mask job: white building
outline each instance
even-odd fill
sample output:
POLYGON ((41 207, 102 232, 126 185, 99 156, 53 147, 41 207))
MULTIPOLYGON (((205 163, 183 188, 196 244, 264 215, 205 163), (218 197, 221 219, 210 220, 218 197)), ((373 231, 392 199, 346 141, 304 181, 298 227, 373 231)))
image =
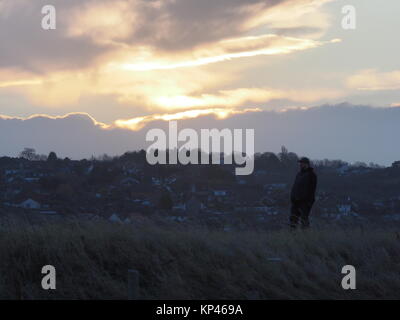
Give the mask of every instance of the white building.
POLYGON ((26 209, 39 209, 41 208, 41 204, 38 202, 30 198, 26 200, 17 205, 17 207, 25 208, 26 209))
POLYGON ((112 214, 109 218, 108 220, 111 222, 120 223, 122 223, 122 221, 117 214, 112 214))

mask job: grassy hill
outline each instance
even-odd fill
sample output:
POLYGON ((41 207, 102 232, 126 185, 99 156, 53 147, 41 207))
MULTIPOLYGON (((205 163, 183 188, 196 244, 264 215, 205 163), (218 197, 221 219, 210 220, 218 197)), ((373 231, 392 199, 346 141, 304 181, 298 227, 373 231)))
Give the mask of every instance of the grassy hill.
POLYGON ((154 222, 144 222, 134 225, 115 225, 101 222, 88 224, 62 223, 35 225, 3 224, 0 228, 0 299, 127 299, 127 269, 135 269, 140 272, 141 282, 140 294, 143 299, 400 299, 400 236, 395 227, 359 227, 343 228, 328 226, 306 231, 291 232, 286 230, 262 232, 256 231, 238 231, 228 232, 207 229, 194 225, 161 224, 154 222), (57 272, 57 288, 54 292, 41 289, 41 267, 48 264, 55 265, 57 272), (344 291, 341 286, 341 267, 349 264, 355 266, 357 271, 357 289, 344 291))

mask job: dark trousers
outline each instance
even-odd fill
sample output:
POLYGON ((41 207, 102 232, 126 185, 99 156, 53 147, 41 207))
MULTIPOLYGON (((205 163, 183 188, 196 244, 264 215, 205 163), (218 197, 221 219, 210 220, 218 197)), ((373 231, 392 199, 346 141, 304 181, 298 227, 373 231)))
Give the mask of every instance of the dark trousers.
POLYGON ((309 215, 313 204, 308 203, 304 202, 292 202, 290 220, 290 224, 291 228, 296 228, 300 221, 302 228, 308 228, 310 224, 309 221, 309 215))

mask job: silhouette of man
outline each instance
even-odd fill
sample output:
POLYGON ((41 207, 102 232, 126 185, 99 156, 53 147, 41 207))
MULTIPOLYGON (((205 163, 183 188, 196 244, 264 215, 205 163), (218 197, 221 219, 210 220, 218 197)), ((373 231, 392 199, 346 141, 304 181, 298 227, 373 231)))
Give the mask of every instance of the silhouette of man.
POLYGON ((302 228, 308 228, 310 224, 309 223, 309 215, 312 207, 315 201, 315 194, 317 183, 317 177, 312 167, 308 158, 304 157, 299 160, 300 170, 296 176, 291 192, 291 207, 290 224, 291 228, 295 229, 300 221, 302 228))

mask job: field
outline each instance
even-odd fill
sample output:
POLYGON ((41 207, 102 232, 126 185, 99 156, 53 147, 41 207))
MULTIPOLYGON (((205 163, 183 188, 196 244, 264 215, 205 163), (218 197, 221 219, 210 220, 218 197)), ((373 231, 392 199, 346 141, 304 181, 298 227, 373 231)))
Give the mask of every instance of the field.
POLYGON ((400 299, 400 236, 395 227, 357 226, 343 228, 338 226, 324 225, 310 230, 291 232, 285 229, 265 232, 252 230, 225 232, 221 230, 214 230, 197 225, 184 225, 151 221, 144 221, 133 225, 118 225, 106 223, 51 223, 35 225, 5 222, 0 226, 0 299, 127 299, 127 269, 137 269, 140 274, 140 299, 400 299), (57 271, 57 289, 48 291, 41 289, 41 267, 49 264, 55 266, 57 271), (357 271, 357 290, 343 290, 341 286, 343 276, 341 272, 343 265, 353 265, 357 271))

